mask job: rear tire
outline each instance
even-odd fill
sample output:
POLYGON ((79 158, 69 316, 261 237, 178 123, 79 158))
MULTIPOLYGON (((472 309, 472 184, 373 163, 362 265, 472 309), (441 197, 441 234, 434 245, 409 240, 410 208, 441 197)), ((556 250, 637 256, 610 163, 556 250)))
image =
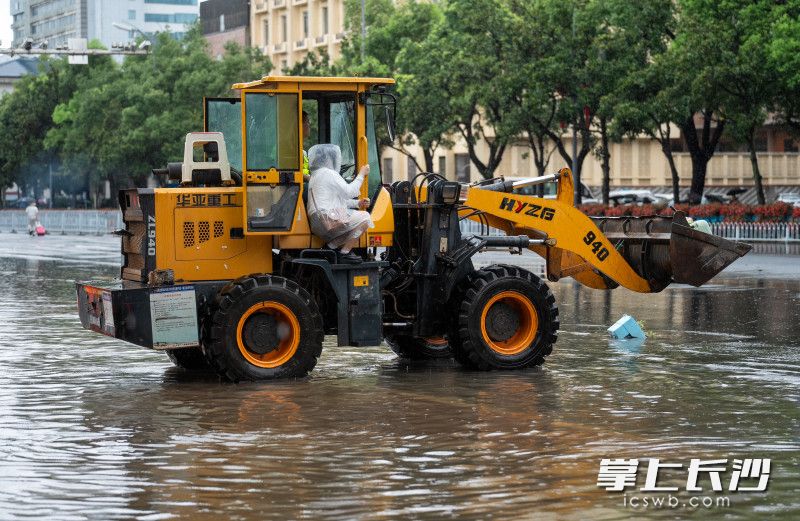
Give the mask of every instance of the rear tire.
POLYGON ((208 335, 209 341, 204 344, 204 354, 209 363, 223 378, 235 382, 245 380, 256 381, 306 376, 314 367, 321 353, 324 334, 322 316, 308 292, 293 281, 278 276, 257 275, 239 278, 225 286, 216 297, 208 335))
POLYGON ((542 280, 526 270, 514 266, 502 265, 493 265, 477 271, 470 275, 455 294, 458 312, 457 319, 451 326, 450 343, 454 358, 465 367, 481 370, 504 369, 519 369, 541 365, 552 350, 552 345, 556 340, 559 326, 558 311, 553 294, 542 280))
POLYGON ((212 371, 211 367, 208 363, 200 347, 190 347, 184 348, 167 350, 166 354, 175 366, 186 370, 197 371, 212 371))
POLYGON ((385 338, 387 344, 395 354, 402 358, 412 360, 446 359, 453 357, 448 342, 444 337, 438 338, 417 338, 405 335, 392 335, 385 338))

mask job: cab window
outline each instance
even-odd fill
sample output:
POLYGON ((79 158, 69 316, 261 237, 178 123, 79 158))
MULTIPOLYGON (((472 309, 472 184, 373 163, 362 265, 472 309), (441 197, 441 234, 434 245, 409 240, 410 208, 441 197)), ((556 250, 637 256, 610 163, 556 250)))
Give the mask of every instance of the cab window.
POLYGON ((298 98, 297 94, 276 94, 248 92, 245 96, 246 142, 246 161, 247 171, 263 171, 272 169, 283 170, 299 170, 298 98))
POLYGON ((223 133, 230 166, 239 171, 242 169, 241 111, 240 98, 207 98, 205 110, 205 132, 219 132, 223 133))

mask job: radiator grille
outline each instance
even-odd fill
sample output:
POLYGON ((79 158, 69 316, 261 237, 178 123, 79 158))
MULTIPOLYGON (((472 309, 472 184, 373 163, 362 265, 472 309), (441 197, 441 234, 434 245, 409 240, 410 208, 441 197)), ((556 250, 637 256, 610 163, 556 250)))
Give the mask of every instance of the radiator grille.
POLYGON ((210 238, 210 227, 208 221, 200 221, 198 224, 198 242, 201 243, 207 242, 210 238))
POLYGON ((223 221, 215 221, 214 224, 214 238, 217 238, 223 236, 224 230, 224 228, 223 221))
POLYGON ((194 246, 195 240, 195 236, 194 232, 195 228, 195 223, 192 221, 186 221, 183 225, 183 233, 184 247, 190 247, 194 246))

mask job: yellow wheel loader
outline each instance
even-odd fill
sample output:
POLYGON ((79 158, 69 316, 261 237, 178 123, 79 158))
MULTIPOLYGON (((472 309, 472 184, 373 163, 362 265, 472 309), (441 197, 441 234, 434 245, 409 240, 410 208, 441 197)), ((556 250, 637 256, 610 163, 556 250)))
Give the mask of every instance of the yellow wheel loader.
POLYGON ((121 190, 119 200, 125 227, 118 231, 124 260, 119 281, 77 283, 79 314, 85 328, 152 349, 164 350, 177 365, 188 368, 210 367, 230 381, 306 376, 318 362, 325 333, 336 335, 339 345, 366 346, 386 343, 400 356, 418 359, 452 357, 465 366, 479 370, 524 368, 541 364, 552 349, 559 327, 558 308, 546 282, 518 266, 501 264, 475 270, 472 255, 488 249, 531 250, 545 258, 549 281, 570 277, 589 287, 608 290, 621 286, 637 292, 658 292, 672 282, 702 285, 751 247, 692 230, 682 212, 670 217, 589 218, 572 205, 573 183, 569 169, 544 177, 510 180, 494 179, 468 185, 450 181, 437 174, 423 173, 408 181, 383 183, 379 153, 380 138, 394 138, 395 101, 388 78, 269 77, 233 86, 239 97, 205 99, 205 130, 186 136, 183 161, 153 170, 166 187, 121 190), (357 252, 363 262, 346 261, 311 233, 306 207, 305 149, 316 143, 338 144, 343 156, 341 175, 347 180, 368 163, 371 171, 361 190, 375 226, 362 234, 357 252), (522 187, 557 182, 557 198, 547 199, 517 193, 522 187), (481 234, 463 234, 458 223, 466 218, 480 223, 481 234), (312 130, 304 135, 304 114, 312 130), (505 235, 489 234, 490 227, 501 230, 505 235))

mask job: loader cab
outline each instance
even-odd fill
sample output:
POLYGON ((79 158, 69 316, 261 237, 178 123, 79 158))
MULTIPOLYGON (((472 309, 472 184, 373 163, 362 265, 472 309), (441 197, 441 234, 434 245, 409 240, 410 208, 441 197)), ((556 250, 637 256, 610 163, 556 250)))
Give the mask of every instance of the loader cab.
POLYGON ((205 130, 224 133, 232 170, 241 173, 243 191, 244 235, 284 235, 309 234, 301 195, 305 190, 303 176, 304 154, 316 143, 331 143, 339 146, 342 153, 341 175, 349 181, 364 164, 371 164, 368 182, 363 184, 361 197, 369 197, 375 203, 388 197, 380 197, 382 181, 378 149, 394 134, 394 97, 384 89, 394 81, 390 79, 365 78, 266 77, 259 81, 233 85, 240 93, 239 98, 209 98, 205 100, 205 130), (308 113, 311 135, 303 135, 302 112, 308 113))

